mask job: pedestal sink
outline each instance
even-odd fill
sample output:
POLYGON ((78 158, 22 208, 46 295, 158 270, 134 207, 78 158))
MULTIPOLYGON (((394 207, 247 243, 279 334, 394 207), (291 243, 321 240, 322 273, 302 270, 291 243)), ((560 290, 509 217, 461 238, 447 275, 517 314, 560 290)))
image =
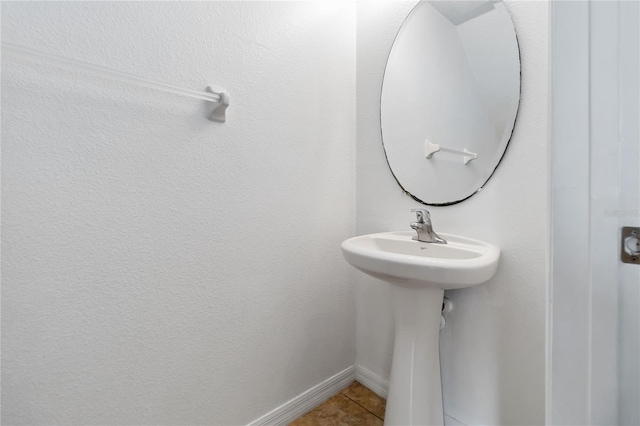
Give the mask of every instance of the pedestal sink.
POLYGON ((391 375, 384 425, 444 425, 443 412, 439 352, 439 329, 444 290, 465 288, 488 281, 495 273, 501 252, 497 246, 476 240, 448 234, 440 234, 449 244, 426 243, 413 240, 414 231, 371 234, 352 238, 342 242, 343 255, 350 264, 365 273, 390 283, 392 287, 392 305, 396 328, 391 375))

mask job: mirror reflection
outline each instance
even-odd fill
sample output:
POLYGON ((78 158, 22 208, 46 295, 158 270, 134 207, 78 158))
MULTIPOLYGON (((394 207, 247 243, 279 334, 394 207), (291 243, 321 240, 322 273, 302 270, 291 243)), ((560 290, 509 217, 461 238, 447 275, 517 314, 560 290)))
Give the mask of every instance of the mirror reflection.
POLYGON ((389 166, 398 183, 406 193, 421 203, 429 205, 448 205, 463 201, 479 191, 492 175, 503 157, 512 133, 519 104, 520 86, 520 66, 518 46, 514 27, 509 13, 502 1, 422 1, 414 8, 401 27, 390 53, 384 75, 381 99, 381 120, 383 143, 389 166))

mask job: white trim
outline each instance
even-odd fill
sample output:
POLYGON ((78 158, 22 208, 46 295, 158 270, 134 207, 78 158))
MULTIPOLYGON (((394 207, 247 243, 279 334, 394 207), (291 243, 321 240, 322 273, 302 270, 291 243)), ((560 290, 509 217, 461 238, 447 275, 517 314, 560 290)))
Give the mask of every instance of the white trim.
POLYGON ((375 393, 379 396, 386 399, 388 395, 389 381, 384 379, 376 374, 365 368, 360 365, 355 365, 355 380, 357 381, 375 393))
POLYGON ((555 1, 550 3, 551 56, 550 67, 551 78, 550 133, 550 219, 549 228, 550 250, 548 332, 547 339, 546 424, 589 424, 589 399, 590 315, 590 248, 589 241, 576 245, 573 236, 590 236, 590 123, 590 2, 555 1))
POLYGON ((251 422, 248 426, 266 426, 287 424, 308 412, 341 391, 349 385, 355 380, 355 367, 351 366, 333 376, 299 395, 259 418, 251 422))
MULTIPOLYGON (((360 365, 355 365, 355 380, 357 381, 381 397, 386 399, 388 395, 389 381, 384 379, 378 375, 365 368, 360 365)), ((445 426, 466 426, 466 424, 445 413, 444 416, 444 422, 445 426)))

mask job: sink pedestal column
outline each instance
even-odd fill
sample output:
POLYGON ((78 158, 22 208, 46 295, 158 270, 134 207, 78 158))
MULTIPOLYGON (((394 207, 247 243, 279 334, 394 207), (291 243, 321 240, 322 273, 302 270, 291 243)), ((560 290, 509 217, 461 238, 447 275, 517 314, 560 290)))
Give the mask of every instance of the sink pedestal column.
POLYGON ((395 337, 392 366, 384 425, 444 425, 443 411, 439 353, 440 320, 444 293, 442 289, 428 287, 423 284, 406 281, 398 281, 392 283, 393 312, 395 323, 395 337))

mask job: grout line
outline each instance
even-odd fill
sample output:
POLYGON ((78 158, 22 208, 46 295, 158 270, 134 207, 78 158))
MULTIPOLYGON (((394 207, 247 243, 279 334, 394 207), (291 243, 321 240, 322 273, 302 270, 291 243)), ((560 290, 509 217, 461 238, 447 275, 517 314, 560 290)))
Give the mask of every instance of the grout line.
POLYGON ((384 419, 380 417, 356 401, 352 399, 346 395, 342 394, 342 396, 343 396, 354 403, 362 408, 371 414, 375 417, 379 419, 384 421, 384 419))
MULTIPOLYGON (((362 405, 358 402, 354 400, 347 395, 343 393, 343 392, 355 383, 357 382, 359 384, 363 387, 371 392, 374 392, 356 380, 354 380, 354 382, 343 390, 340 394, 341 395, 345 397, 370 413, 380 420, 384 421, 384 418, 382 418, 377 415, 362 405)), ((384 398, 380 398, 378 395, 378 398, 382 399, 384 398)))
MULTIPOLYGON (((338 396, 346 398, 349 402, 354 404, 360 407, 370 414, 382 421, 385 419, 380 417, 355 400, 344 394, 343 392, 356 382, 355 379, 354 381, 333 397, 338 396)), ((301 416, 294 420, 302 418, 326 405, 327 401, 325 401, 308 412, 301 416)), ((367 388, 359 382, 357 382, 368 390, 372 392, 369 388, 367 388)))

